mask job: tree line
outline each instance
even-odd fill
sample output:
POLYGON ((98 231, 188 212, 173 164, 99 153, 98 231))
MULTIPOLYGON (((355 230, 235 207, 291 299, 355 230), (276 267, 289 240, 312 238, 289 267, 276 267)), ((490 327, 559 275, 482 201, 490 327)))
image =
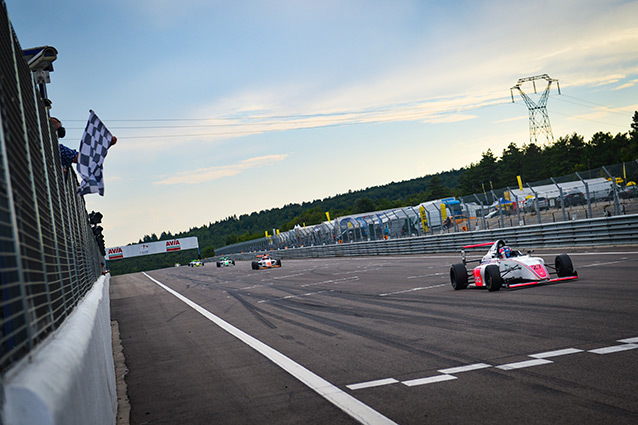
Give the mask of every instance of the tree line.
MULTIPOLYGON (((498 158, 490 149, 483 153, 480 160, 458 170, 452 170, 408 180, 349 192, 323 199, 285 205, 281 207, 229 217, 178 233, 165 232, 145 236, 136 243, 197 236, 203 258, 214 256, 214 248, 263 237, 265 232, 276 228, 283 232, 291 229, 296 225, 315 225, 326 220, 326 211, 333 218, 347 215, 414 205, 430 200, 454 196, 458 197, 483 192, 487 183, 496 188, 511 186, 520 174, 528 183, 618 163, 632 161, 638 158, 638 111, 635 111, 629 132, 613 135, 607 132, 598 132, 588 141, 576 133, 558 138, 554 143, 539 145, 534 143, 524 144, 520 147, 515 143, 509 144, 498 158)), ((128 273, 141 270, 171 266, 182 257, 166 254, 112 261, 109 265, 113 274, 128 273)))

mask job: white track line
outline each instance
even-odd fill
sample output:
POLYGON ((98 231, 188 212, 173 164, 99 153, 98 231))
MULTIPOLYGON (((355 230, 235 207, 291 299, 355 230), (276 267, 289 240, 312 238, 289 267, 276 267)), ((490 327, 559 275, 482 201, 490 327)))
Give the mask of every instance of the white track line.
POLYGON ((623 260, 614 261, 606 262, 598 262, 590 264, 584 265, 580 265, 579 268, 598 267, 598 266, 614 264, 621 263, 627 261, 627 259, 623 260))
POLYGON ((503 370, 511 370, 529 367, 541 365, 546 364, 553 363, 552 361, 543 359, 534 359, 536 360, 531 360, 512 363, 496 366, 496 368, 503 370))
POLYGON ((593 353, 598 354, 606 354, 635 349, 637 349, 638 348, 638 344, 634 344, 626 343, 625 344, 600 348, 598 349, 589 350, 587 351, 593 353))
POLYGON ((447 286, 449 284, 438 284, 440 285, 436 285, 424 287, 418 287, 394 292, 379 294, 378 296, 384 297, 385 296, 400 294, 412 292, 422 290, 441 287, 443 286, 447 286))
POLYGON ((474 364, 463 366, 450 368, 446 369, 438 370, 438 372, 445 374, 452 374, 459 373, 476 370, 493 367, 491 365, 483 363, 476 363, 478 364, 474 364))
POLYGON ((274 301, 285 300, 293 299, 311 296, 326 293, 335 292, 334 288, 329 290, 323 290, 296 295, 290 295, 282 297, 275 298, 268 300, 259 300, 258 303, 266 303, 274 301))
POLYGON ((359 280, 359 276, 351 276, 353 277, 348 277, 344 278, 327 280, 318 282, 314 282, 300 285, 300 287, 305 287, 316 286, 326 284, 333 284, 337 283, 355 281, 359 280))
POLYGON ((239 288, 237 289, 239 290, 247 290, 265 286, 267 285, 257 284, 255 285, 239 288))
POLYGON ((400 382, 403 384, 410 387, 415 386, 433 383, 457 379, 458 378, 452 375, 442 374, 444 375, 440 375, 423 378, 416 379, 400 382))
MULTIPOLYGON (((529 355, 533 360, 524 361, 506 364, 495 367, 502 370, 512 370, 546 364, 553 363, 552 361, 544 359, 555 357, 580 353, 585 352, 585 350, 574 348, 568 348, 564 349, 556 350, 529 355)), ((453 375, 454 374, 494 367, 484 362, 438 370, 442 375, 416 379, 402 382, 404 385, 413 386, 434 383, 456 379, 453 375)), ((634 337, 618 340, 618 341, 626 344, 590 350, 588 352, 599 354, 606 354, 634 349, 638 348, 638 337, 634 337)), ((374 387, 397 383, 394 378, 388 378, 372 381, 347 385, 348 389, 354 390, 364 388, 374 387)))
POLYGON ((303 276, 306 273, 296 273, 298 274, 294 274, 281 276, 274 277, 273 280, 285 279, 293 277, 303 276))
POLYGON ((396 424, 396 423, 360 401, 276 350, 244 332, 227 322, 155 279, 144 272, 142 273, 156 284, 182 301, 227 332, 240 340, 264 356, 356 420, 363 424, 396 424))
POLYGON ((529 355, 529 357, 540 359, 560 356, 578 353, 583 352, 584 350, 573 348, 568 348, 566 349, 558 350, 540 353, 529 355))
POLYGON ((382 386, 392 384, 400 382, 393 378, 385 378, 387 379, 382 379, 355 384, 347 385, 345 386, 351 390, 355 390, 374 387, 382 386))

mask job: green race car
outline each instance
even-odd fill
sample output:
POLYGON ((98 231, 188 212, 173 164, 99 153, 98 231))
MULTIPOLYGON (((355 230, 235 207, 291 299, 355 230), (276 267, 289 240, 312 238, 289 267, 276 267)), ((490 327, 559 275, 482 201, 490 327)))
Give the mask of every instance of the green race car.
POLYGON ((227 257, 221 257, 217 263, 216 262, 217 267, 224 267, 233 266, 235 265, 235 261, 227 257))
POLYGON ((192 267, 197 267, 204 266, 204 262, 202 260, 198 259, 193 259, 195 260, 190 261, 189 266, 192 267))

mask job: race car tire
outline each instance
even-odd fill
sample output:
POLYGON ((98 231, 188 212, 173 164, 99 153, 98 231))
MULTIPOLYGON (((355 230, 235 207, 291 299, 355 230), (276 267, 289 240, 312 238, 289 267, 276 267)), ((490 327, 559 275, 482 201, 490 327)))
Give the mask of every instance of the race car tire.
POLYGON ((231 260, 232 265, 235 265, 235 261, 233 260, 231 260))
POLYGON ((221 267, 221 262, 217 262, 216 265, 217 267, 221 267))
POLYGON ((450 278, 452 287, 456 290, 466 289, 468 282, 467 270, 464 264, 459 263, 457 264, 452 264, 450 271, 450 278))
POLYGON ((489 292, 501 290, 502 282, 502 278, 500 274, 499 267, 496 265, 488 265, 485 269, 485 284, 489 292))
POLYGON ((573 264, 570 257, 566 254, 561 254, 555 257, 555 266, 558 277, 574 276, 573 264))
POLYGON ((251 264, 251 266, 253 270, 257 270, 259 269, 259 265, 258 262, 253 261, 251 264))
POLYGON ((278 259, 275 261, 275 265, 277 266, 281 266, 281 261, 282 260, 278 259))

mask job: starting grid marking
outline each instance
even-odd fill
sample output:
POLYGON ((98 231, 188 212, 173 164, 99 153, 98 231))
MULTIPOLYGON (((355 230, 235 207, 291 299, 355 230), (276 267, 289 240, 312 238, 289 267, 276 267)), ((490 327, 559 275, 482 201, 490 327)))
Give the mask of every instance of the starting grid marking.
MULTIPOLYGON (((549 358, 581 353, 586 351, 576 348, 568 348, 564 349, 534 354, 528 356, 534 359, 498 365, 492 365, 484 363, 479 363, 456 367, 438 370, 440 374, 432 376, 402 381, 397 380, 393 378, 388 378, 347 385, 345 386, 352 391, 362 389, 400 383, 409 387, 436 383, 458 379, 454 374, 489 368, 494 367, 501 370, 507 371, 553 363, 549 358)), ((638 349, 638 337, 616 340, 623 344, 588 350, 585 352, 602 355, 624 351, 638 349)))

